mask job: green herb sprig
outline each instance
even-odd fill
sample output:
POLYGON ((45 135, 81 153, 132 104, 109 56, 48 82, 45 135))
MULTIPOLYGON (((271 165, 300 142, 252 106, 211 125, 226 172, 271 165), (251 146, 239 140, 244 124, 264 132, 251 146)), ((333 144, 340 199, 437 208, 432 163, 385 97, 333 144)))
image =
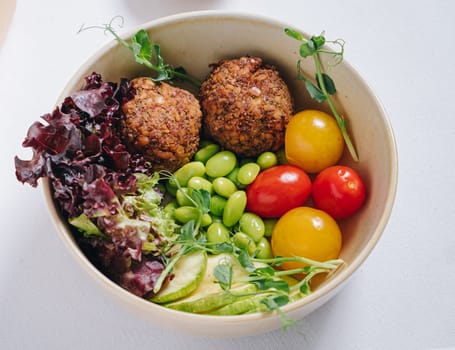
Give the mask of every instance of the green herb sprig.
MULTIPOLYGON (((199 211, 199 217, 195 220, 191 220, 181 227, 175 244, 179 246, 178 252, 169 258, 165 268, 155 285, 154 291, 158 292, 166 278, 172 271, 174 265, 184 255, 194 251, 203 250, 211 254, 229 253, 236 257, 241 266, 249 273, 246 277, 234 278, 233 267, 228 263, 221 262, 215 268, 213 272, 215 280, 226 293, 230 293, 233 298, 233 299, 257 296, 254 301, 257 305, 257 311, 275 311, 282 319, 284 329, 294 323, 282 312, 281 307, 291 302, 311 293, 309 282, 318 273, 331 273, 340 267, 345 262, 341 259, 334 259, 323 263, 302 257, 278 257, 267 259, 260 259, 250 255, 247 250, 238 248, 232 241, 221 243, 208 243, 204 230, 201 226, 202 215, 209 213, 210 201, 210 194, 204 190, 194 190, 190 192, 181 191, 187 198, 199 211), (250 283, 256 286, 257 291, 253 293, 231 293, 231 288, 234 283, 250 283), (300 262, 306 266, 291 270, 278 270, 274 269, 284 262, 300 262), (294 285, 290 286, 285 277, 300 274, 306 276, 294 285)), ((179 190, 181 187, 176 178, 170 173, 166 171, 160 171, 161 180, 172 181, 179 190)))
POLYGON ((347 123, 343 116, 339 114, 335 106, 331 97, 337 92, 334 82, 327 73, 324 72, 323 66, 321 61, 320 54, 330 54, 335 60, 334 65, 338 64, 343 61, 344 47, 345 42, 340 39, 333 41, 327 41, 323 34, 306 39, 301 33, 293 29, 285 28, 285 33, 289 36, 301 42, 299 53, 302 58, 312 57, 314 61, 316 73, 315 78, 316 84, 312 83, 302 72, 300 59, 297 63, 297 78, 304 81, 307 90, 312 98, 321 103, 326 101, 337 123, 349 152, 353 160, 357 162, 359 159, 358 155, 347 130, 347 123), (334 51, 327 50, 323 47, 327 43, 335 45, 338 49, 334 51))
POLYGON ((88 29, 101 29, 113 35, 118 42, 133 52, 134 57, 137 63, 142 64, 149 68, 157 74, 151 78, 154 82, 171 81, 175 79, 186 81, 200 88, 201 82, 187 74, 183 67, 177 67, 175 68, 170 65, 165 63, 163 58, 161 55, 161 49, 159 44, 153 44, 150 39, 148 33, 143 29, 141 29, 128 41, 121 38, 114 29, 113 25, 115 21, 119 21, 118 26, 123 27, 124 19, 120 16, 115 16, 108 24, 89 26, 82 25, 78 32, 79 33, 88 29))

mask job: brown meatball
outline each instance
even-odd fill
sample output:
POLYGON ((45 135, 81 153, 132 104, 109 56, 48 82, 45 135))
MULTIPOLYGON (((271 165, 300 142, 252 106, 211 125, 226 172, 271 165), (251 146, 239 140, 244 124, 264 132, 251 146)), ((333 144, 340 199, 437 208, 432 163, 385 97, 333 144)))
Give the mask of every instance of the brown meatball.
POLYGON ((284 140, 285 128, 294 112, 293 101, 287 85, 280 77, 278 72, 273 66, 264 66, 261 58, 253 57, 242 57, 238 59, 223 60, 216 64, 211 74, 202 84, 199 95, 204 118, 206 132, 223 147, 232 151, 241 156, 253 157, 267 150, 275 151, 283 146, 284 140))
POLYGON ((198 148, 202 114, 197 98, 187 91, 170 85, 164 82, 154 83, 149 77, 134 78, 130 83, 136 92, 134 98, 123 104, 122 109, 125 115, 121 125, 122 136, 127 146, 131 151, 140 152, 151 164, 154 170, 165 170, 173 171, 189 161, 198 148))

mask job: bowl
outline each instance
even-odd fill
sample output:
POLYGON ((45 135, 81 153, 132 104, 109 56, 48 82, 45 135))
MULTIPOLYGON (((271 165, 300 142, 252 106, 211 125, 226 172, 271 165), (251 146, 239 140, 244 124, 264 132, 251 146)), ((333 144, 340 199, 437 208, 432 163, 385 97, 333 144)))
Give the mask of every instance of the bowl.
POLYGON ((14 0, 3 0, 0 4, 0 47, 2 47, 7 35, 9 27, 13 18, 16 6, 16 1, 14 0))
MULTIPOLYGON (((361 213, 339 223, 343 232, 343 246, 340 257, 346 262, 345 266, 320 283, 309 296, 283 306, 282 310, 292 319, 301 319, 325 303, 337 293, 366 259, 378 242, 386 226, 393 206, 397 185, 398 166, 396 145, 391 125, 383 108, 374 93, 363 79, 347 62, 343 61, 330 73, 339 90, 334 102, 349 122, 350 132, 359 154, 360 162, 353 162, 346 153, 342 162, 355 168, 364 179, 368 190, 367 199, 361 213)), ((297 110, 305 108, 325 109, 324 105, 313 101, 308 95, 303 82, 296 79, 296 63, 298 59, 298 42, 284 34, 284 28, 289 27, 296 29, 307 35, 303 29, 278 20, 251 14, 234 12, 202 11, 175 15, 151 21, 121 35, 128 39, 139 29, 146 29, 153 42, 161 44, 162 56, 170 63, 176 66, 181 65, 192 75, 202 80, 211 72, 209 65, 223 58, 232 58, 244 55, 261 56, 266 62, 276 66, 293 93, 297 110)), ((165 308, 129 293, 106 277, 86 258, 75 241, 69 228, 54 204, 49 183, 44 180, 44 188, 47 204, 59 235, 78 263, 101 288, 123 306, 154 325, 180 333, 210 337, 235 337, 257 334, 280 328, 282 319, 275 313, 259 313, 236 316, 214 316, 186 313, 165 308)), ((147 74, 143 66, 137 64, 127 49, 112 41, 103 47, 84 63, 71 78, 59 97, 58 103, 84 85, 83 78, 94 71, 100 73, 105 81, 118 81, 123 77, 134 77, 147 74)), ((306 75, 314 76, 312 62, 306 59, 302 67, 306 75)))

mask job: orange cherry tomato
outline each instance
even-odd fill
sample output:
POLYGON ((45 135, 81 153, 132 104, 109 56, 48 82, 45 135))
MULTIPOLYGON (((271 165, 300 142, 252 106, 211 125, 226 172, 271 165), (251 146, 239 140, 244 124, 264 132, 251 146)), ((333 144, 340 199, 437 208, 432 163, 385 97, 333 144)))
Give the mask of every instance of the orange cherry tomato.
MULTIPOLYGON (((299 207, 289 211, 278 220, 272 232, 271 243, 272 251, 274 256, 288 257, 299 256, 322 262, 329 260, 338 258, 342 244, 342 235, 339 227, 335 220, 324 211, 309 207, 299 207)), ((298 262, 283 262, 280 267, 286 270, 304 267, 305 264, 298 262)))
POLYGON ((341 157, 344 147, 344 141, 340 130, 334 118, 328 114, 324 112, 316 110, 304 110, 294 115, 288 124, 285 135, 285 152, 288 162, 298 166, 310 173, 317 173, 329 166, 336 164, 341 157))

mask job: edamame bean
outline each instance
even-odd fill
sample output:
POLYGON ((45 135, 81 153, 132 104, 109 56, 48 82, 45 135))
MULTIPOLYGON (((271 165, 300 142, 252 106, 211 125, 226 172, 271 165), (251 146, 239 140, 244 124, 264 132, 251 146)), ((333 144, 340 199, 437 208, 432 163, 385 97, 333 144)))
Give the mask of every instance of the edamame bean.
POLYGON ((238 189, 242 189, 246 187, 246 186, 240 183, 237 178, 238 174, 238 173, 240 169, 239 167, 235 167, 226 177, 234 183, 238 189))
POLYGON ((173 199, 173 200, 166 204, 164 208, 163 207, 163 211, 168 213, 171 214, 172 214, 175 209, 179 206, 176 199, 173 199))
POLYGON ((221 216, 223 215, 223 211, 227 201, 228 200, 218 195, 212 195, 210 199, 210 208, 209 208, 211 213, 216 216, 221 216))
POLYGON ((232 181, 225 177, 217 177, 213 182, 213 190, 219 195, 223 197, 227 198, 237 190, 236 186, 232 181))
POLYGON ((218 144, 211 143, 206 145, 201 148, 195 153, 194 158, 195 161, 199 161, 205 164, 210 157, 211 157, 218 152, 220 148, 218 144))
POLYGON ((176 200, 179 206, 195 206, 193 202, 187 197, 191 197, 191 193, 192 189, 191 188, 183 187, 185 188, 181 188, 176 191, 176 200))
POLYGON ((237 162, 236 156, 233 152, 229 151, 222 151, 217 153, 208 159, 206 163, 206 174, 209 176, 214 178, 228 175, 234 168, 237 162))
POLYGON ((183 224, 187 223, 191 220, 198 220, 200 214, 200 210, 195 207, 187 206, 182 206, 180 207, 175 209, 173 213, 173 218, 183 224))
POLYGON ((255 243, 249 236, 242 232, 236 232, 233 237, 233 241, 236 246, 241 249, 244 249, 248 251, 249 255, 253 255, 255 253, 256 249, 256 245, 255 243))
POLYGON ((259 173, 260 171, 260 166, 256 163, 247 163, 242 166, 241 166, 237 175, 237 180, 241 183, 245 185, 251 184, 255 179, 259 173))
MULTIPOLYGON (((181 187, 186 187, 190 179, 195 176, 202 176, 206 173, 205 165, 201 162, 197 161, 193 161, 184 165, 175 171, 174 174, 175 179, 176 179, 181 187)), ((178 187, 173 178, 168 183, 173 187, 178 187)))
POLYGON ((237 223, 241 217, 244 212, 246 205, 247 199, 245 191, 240 190, 233 193, 228 199, 224 208, 223 213, 223 222, 225 226, 230 227, 237 223))
POLYGON ((273 258, 273 255, 271 247, 269 242, 266 237, 262 237, 256 244, 256 257, 260 259, 268 259, 273 258))
POLYGON ((202 215, 201 220, 201 225, 202 227, 206 227, 212 224, 212 217, 207 213, 206 213, 202 215))
POLYGON ((229 239, 229 231, 222 223, 218 222, 213 222, 207 229, 207 240, 211 243, 223 243, 228 241, 229 239))
POLYGON ((275 153, 267 151, 259 155, 256 162, 260 166, 261 170, 264 170, 274 166, 278 164, 278 159, 275 153))
POLYGON ((263 219, 264 224, 265 228, 265 231, 264 236, 269 237, 273 236, 272 235, 273 230, 275 225, 277 221, 277 219, 263 219))
POLYGON ((265 231, 264 221, 257 215, 253 213, 245 212, 242 216, 239 221, 239 229, 246 234, 256 242, 259 242, 264 235, 265 231))
POLYGON ((204 178, 199 176, 195 176, 191 178, 190 178, 187 185, 188 187, 196 190, 200 190, 202 189, 208 192, 210 193, 208 194, 213 194, 213 186, 211 182, 204 178))

